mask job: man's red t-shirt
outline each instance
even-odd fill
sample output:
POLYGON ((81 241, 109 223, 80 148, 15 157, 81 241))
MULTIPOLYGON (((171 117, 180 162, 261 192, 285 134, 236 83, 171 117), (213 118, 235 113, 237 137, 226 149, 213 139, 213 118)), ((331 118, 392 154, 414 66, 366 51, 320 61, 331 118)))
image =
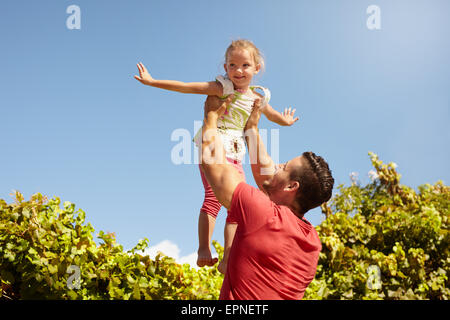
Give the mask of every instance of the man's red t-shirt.
POLYGON ((278 205, 271 201, 268 196, 261 191, 241 181, 234 191, 227 221, 237 222, 238 225, 231 249, 226 272, 219 299, 226 300, 272 300, 283 299, 298 300, 302 298, 307 287, 314 277, 316 272, 321 243, 317 232, 310 223, 297 217, 288 207, 278 205))

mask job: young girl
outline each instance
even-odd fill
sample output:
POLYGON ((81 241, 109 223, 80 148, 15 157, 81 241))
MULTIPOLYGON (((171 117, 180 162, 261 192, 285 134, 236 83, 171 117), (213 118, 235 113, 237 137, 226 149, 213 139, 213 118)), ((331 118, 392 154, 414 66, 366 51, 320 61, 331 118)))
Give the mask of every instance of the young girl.
MULTIPOLYGON (((137 66, 139 70, 139 76, 134 76, 137 80, 146 85, 163 89, 184 93, 214 95, 223 98, 234 94, 233 100, 218 123, 218 132, 222 139, 228 161, 238 169, 241 174, 245 177, 241 164, 245 154, 244 129, 256 98, 262 99, 261 110, 269 120, 283 126, 289 126, 298 120, 298 117, 294 119, 295 110, 286 109, 282 114, 275 110, 268 104, 270 93, 268 89, 258 86, 251 86, 252 78, 263 68, 264 62, 259 50, 250 40, 235 40, 226 50, 224 68, 227 76, 217 76, 216 81, 204 82, 192 82, 188 83, 171 80, 157 80, 151 77, 144 65, 140 62, 137 66), (264 92, 264 97, 254 90, 259 89, 264 92)), ((201 169, 200 172, 205 191, 205 198, 199 215, 198 228, 199 244, 197 265, 201 267, 207 265, 212 266, 217 262, 217 258, 212 258, 210 244, 216 218, 221 206, 217 200, 201 169)), ((225 239, 223 259, 218 267, 219 271, 225 272, 229 253, 237 225, 227 219, 225 227, 225 239)), ((201 143, 201 129, 193 139, 197 144, 201 143)))

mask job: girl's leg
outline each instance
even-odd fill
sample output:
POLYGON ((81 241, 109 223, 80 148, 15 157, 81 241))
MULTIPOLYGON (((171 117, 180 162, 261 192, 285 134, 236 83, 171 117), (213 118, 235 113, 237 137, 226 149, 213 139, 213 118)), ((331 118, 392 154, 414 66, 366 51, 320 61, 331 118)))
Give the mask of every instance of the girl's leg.
POLYGON ((202 267, 206 265, 211 266, 217 263, 218 259, 214 258, 213 260, 210 246, 213 232, 217 215, 221 208, 221 204, 217 200, 210 186, 205 177, 203 172, 200 167, 201 176, 205 191, 205 198, 200 212, 198 224, 198 229, 199 245, 197 263, 198 267, 202 267))
POLYGON ((229 254, 235 234, 237 228, 237 224, 235 223, 226 222, 225 226, 224 235, 224 253, 223 258, 220 262, 218 266, 219 273, 220 272, 224 274, 226 273, 226 272, 229 254))
POLYGON ((201 211, 199 216, 198 227, 199 246, 198 253, 197 266, 202 267, 206 265, 211 266, 217 263, 218 259, 216 258, 213 259, 210 247, 212 236, 214 229, 216 219, 211 215, 201 211))

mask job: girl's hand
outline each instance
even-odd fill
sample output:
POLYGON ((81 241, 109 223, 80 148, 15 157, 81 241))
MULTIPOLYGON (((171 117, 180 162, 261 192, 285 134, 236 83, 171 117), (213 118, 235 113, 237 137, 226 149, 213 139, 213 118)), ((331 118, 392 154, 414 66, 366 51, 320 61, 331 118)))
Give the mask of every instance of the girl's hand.
POLYGON ((149 73, 145 67, 142 63, 138 63, 137 65, 139 72, 139 76, 135 76, 133 77, 142 83, 142 84, 147 85, 152 85, 152 84, 154 80, 149 73))
POLYGON ((286 125, 290 126, 296 122, 300 119, 298 117, 294 118, 294 114, 296 110, 296 109, 289 108, 285 108, 284 112, 282 113, 282 117, 284 118, 286 125))

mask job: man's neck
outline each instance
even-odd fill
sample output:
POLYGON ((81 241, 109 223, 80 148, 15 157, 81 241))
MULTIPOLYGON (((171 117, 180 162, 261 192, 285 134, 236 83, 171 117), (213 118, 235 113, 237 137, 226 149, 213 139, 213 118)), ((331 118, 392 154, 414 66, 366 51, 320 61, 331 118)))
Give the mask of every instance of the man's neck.
POLYGON ((303 220, 304 213, 301 213, 301 209, 299 205, 295 203, 296 204, 292 204, 286 205, 298 218, 303 220))
POLYGON ((288 207, 293 213, 295 215, 300 219, 303 219, 304 213, 299 213, 302 211, 299 205, 295 202, 286 203, 282 201, 282 202, 279 203, 275 201, 271 198, 270 191, 265 188, 260 188, 260 190, 264 192, 269 198, 272 201, 278 205, 282 205, 288 207))
POLYGON ((300 219, 303 219, 304 213, 301 213, 302 211, 299 205, 294 201, 295 202, 290 202, 280 203, 278 204, 283 205, 289 208, 293 213, 295 215, 300 219))

